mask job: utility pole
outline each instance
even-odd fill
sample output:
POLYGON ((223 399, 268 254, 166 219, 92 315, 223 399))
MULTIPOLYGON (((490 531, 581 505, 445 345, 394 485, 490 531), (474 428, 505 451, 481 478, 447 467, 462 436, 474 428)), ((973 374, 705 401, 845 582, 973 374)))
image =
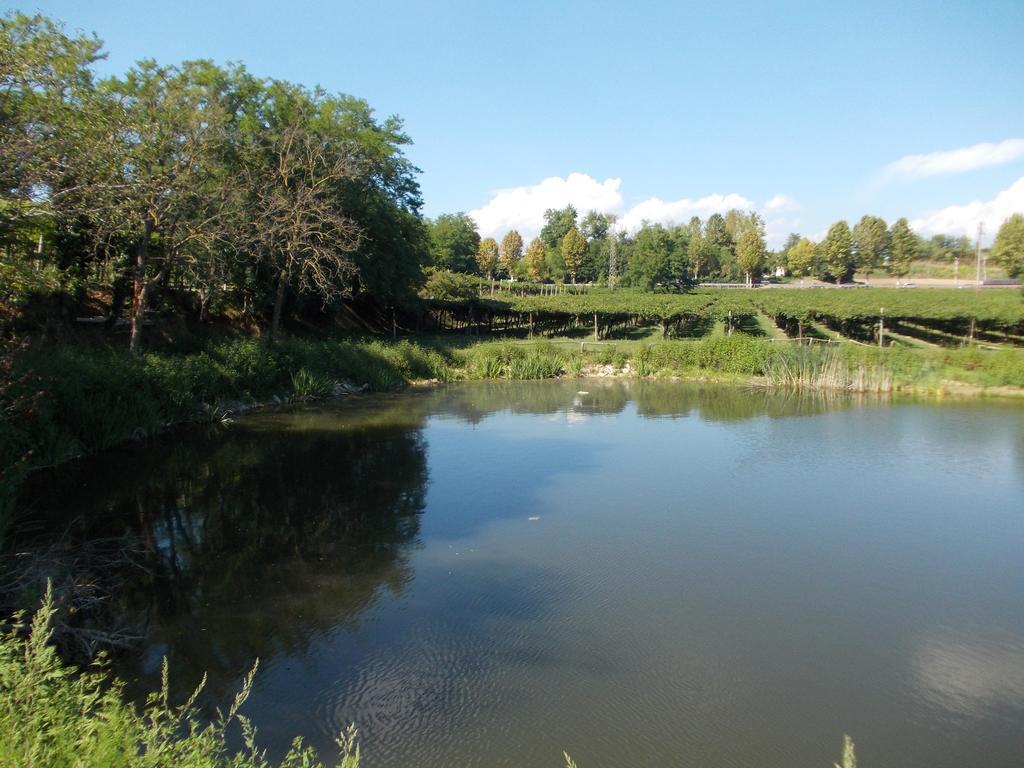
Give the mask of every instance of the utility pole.
POLYGON ((983 232, 983 222, 979 222, 977 231, 976 254, 976 290, 980 290, 981 284, 981 243, 983 232))

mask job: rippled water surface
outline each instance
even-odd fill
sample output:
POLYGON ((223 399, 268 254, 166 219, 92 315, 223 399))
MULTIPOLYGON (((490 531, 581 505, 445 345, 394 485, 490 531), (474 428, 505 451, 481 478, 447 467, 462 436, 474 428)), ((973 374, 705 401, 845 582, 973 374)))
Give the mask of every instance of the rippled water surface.
POLYGON ((563 748, 584 768, 671 766, 784 768, 832 765, 845 732, 854 736, 864 766, 1024 766, 1024 408, 1019 405, 891 403, 777 394, 672 383, 587 381, 464 385, 247 417, 223 429, 178 432, 164 441, 74 465, 30 487, 28 500, 42 520, 80 514, 73 536, 128 537, 146 566, 127 575, 114 603, 121 622, 145 634, 144 649, 124 660, 121 672, 143 687, 154 684, 165 654, 180 692, 209 672, 208 705, 225 703, 256 656, 262 668, 247 710, 275 754, 297 733, 329 751, 334 733, 350 721, 360 726, 365 768, 468 766, 560 766, 563 748))

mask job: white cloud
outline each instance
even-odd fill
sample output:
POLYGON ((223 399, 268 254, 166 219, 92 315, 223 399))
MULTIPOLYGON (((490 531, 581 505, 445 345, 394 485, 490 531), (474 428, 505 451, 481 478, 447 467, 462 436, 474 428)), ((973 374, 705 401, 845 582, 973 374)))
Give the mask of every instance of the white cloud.
POLYGON ((768 218, 765 223, 765 236, 766 242, 769 248, 778 249, 784 244, 790 233, 801 231, 801 220, 797 218, 776 217, 778 218, 768 218))
POLYGON ((1024 212, 1024 176, 1008 188, 998 193, 991 201, 974 201, 961 205, 953 205, 911 221, 911 227, 921 233, 932 234, 940 233, 975 236, 979 222, 985 225, 986 239, 990 240, 1004 220, 1014 213, 1024 212))
POLYGON ((967 147, 924 154, 907 155, 887 165, 884 170, 884 177, 889 180, 903 178, 919 178, 943 174, 961 173, 985 167, 1005 164, 1024 157, 1024 138, 1014 138, 995 143, 982 143, 967 147))
POLYGON ((683 224, 695 215, 705 218, 714 212, 723 213, 732 208, 751 211, 756 207, 752 201, 737 193, 708 195, 697 199, 684 198, 672 201, 650 198, 627 208, 620 190, 623 180, 615 178, 599 181, 586 174, 572 172, 566 177, 549 177, 534 185, 497 190, 485 205, 469 212, 483 236, 501 237, 513 227, 527 240, 537 235, 544 225, 544 210, 573 205, 581 215, 590 210, 615 214, 618 218, 617 229, 634 232, 646 221, 665 224, 683 224))
POLYGON ((664 201, 658 198, 650 198, 635 205, 621 215, 618 224, 619 228, 631 232, 638 230, 644 221, 665 224, 685 224, 693 216, 706 217, 714 213, 724 213, 730 209, 750 210, 756 207, 750 200, 736 193, 731 193, 726 195, 714 194, 694 200, 687 198, 671 201, 664 201))
POLYGON ((548 177, 536 185, 497 190, 483 207, 469 211, 469 215, 476 221, 482 235, 499 237, 511 229, 517 229, 524 238, 535 236, 544 224, 544 210, 573 205, 581 214, 592 209, 602 212, 614 212, 621 208, 623 200, 619 189, 622 179, 610 179, 600 182, 586 174, 570 173, 566 178, 548 177))
POLYGON ((766 212, 790 212, 799 210, 800 206, 793 198, 783 194, 776 194, 765 203, 763 207, 766 212))

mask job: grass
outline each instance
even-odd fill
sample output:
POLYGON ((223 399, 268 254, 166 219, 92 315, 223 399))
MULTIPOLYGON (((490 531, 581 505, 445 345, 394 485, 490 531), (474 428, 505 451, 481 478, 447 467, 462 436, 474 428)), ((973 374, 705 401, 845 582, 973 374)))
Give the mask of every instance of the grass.
POLYGON ((450 362, 440 351, 404 341, 396 343, 358 340, 260 342, 254 339, 215 344, 193 354, 150 353, 135 357, 123 350, 105 346, 39 347, 20 356, 18 367, 31 373, 34 383, 44 391, 30 417, 5 431, 0 449, 0 470, 31 449, 33 466, 45 466, 106 449, 124 441, 148 437, 176 423, 209 419, 211 415, 258 402, 285 402, 295 399, 316 399, 330 396, 336 382, 347 382, 376 392, 397 389, 413 379, 448 378, 451 374, 450 362))
MULTIPOLYGON (((21 768, 25 766, 72 766, 112 768, 268 768, 274 766, 256 744, 256 730, 240 711, 251 690, 257 666, 253 667, 229 708, 210 721, 202 719, 195 705, 204 680, 186 702, 176 705, 169 700, 169 673, 165 658, 161 690, 150 694, 141 710, 125 702, 123 683, 112 677, 102 663, 80 670, 63 664, 50 642, 51 624, 56 610, 50 589, 30 623, 16 620, 12 629, 0 639, 0 754, 0 768, 21 768), (227 749, 228 728, 240 729, 243 748, 236 753, 227 749)), ((297 737, 279 765, 283 768, 324 768, 315 752, 297 737)), ((360 756, 353 727, 338 735, 338 768, 358 768, 360 756)))

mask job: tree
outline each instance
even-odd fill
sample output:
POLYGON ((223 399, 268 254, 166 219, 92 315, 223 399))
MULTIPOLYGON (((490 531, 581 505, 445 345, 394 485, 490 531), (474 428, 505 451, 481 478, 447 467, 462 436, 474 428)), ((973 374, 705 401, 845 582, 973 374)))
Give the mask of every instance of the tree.
POLYGON ((789 270, 796 276, 803 276, 809 274, 813 268, 816 254, 816 249, 814 244, 806 238, 802 238, 794 245, 788 249, 787 260, 789 270))
POLYGON ((458 272, 471 273, 475 271, 477 251, 481 240, 475 222, 466 214, 461 212, 454 214, 443 214, 430 224, 429 232, 431 257, 434 265, 439 268, 458 272))
POLYGON ((890 233, 890 256, 887 270, 894 276, 900 278, 908 274, 912 261, 917 257, 919 248, 918 239, 914 232, 910 229, 909 224, 906 218, 899 218, 892 226, 890 233))
POLYGON ((1017 277, 1024 276, 1024 214, 1015 213, 1003 222, 998 231, 993 246, 993 256, 996 261, 1007 270, 1007 274, 1011 277, 1017 277))
POLYGON ((700 217, 692 217, 688 226, 689 235, 688 246, 688 258, 693 270, 693 280, 697 281, 701 273, 706 268, 710 255, 710 245, 703 232, 700 217))
POLYGON ((528 247, 524 258, 530 279, 539 282, 543 277, 543 272, 546 253, 546 249, 544 243, 538 238, 534 238, 528 247))
POLYGON ((544 216, 545 223, 540 233, 540 240, 550 249, 559 249, 569 231, 576 228, 577 212, 573 206, 569 205, 562 209, 549 209, 545 211, 544 216))
POLYGON ((629 285, 648 290, 671 281, 673 277, 671 270, 672 240, 667 230, 661 224, 651 224, 644 222, 635 238, 633 251, 625 276, 629 285))
POLYGON ((169 67, 145 60, 121 76, 98 82, 91 66, 103 55, 96 38, 67 36, 60 25, 43 17, 14 14, 0 20, 0 242, 5 258, 32 259, 59 273, 62 294, 69 280, 80 286, 105 283, 111 290, 110 318, 116 318, 124 301, 130 297, 131 349, 138 351, 147 307, 156 293, 186 290, 198 295, 202 319, 216 290, 245 314, 273 307, 272 331, 277 331, 287 296, 311 294, 327 306, 364 289, 394 303, 419 285, 431 248, 472 271, 479 237, 469 221, 469 248, 459 246, 461 219, 447 233, 423 223, 417 170, 402 153, 408 139, 397 116, 378 121, 363 100, 251 76, 239 65, 224 69, 202 60, 169 67), (41 234, 46 239, 45 256, 35 238, 41 234))
POLYGON ((854 257, 857 268, 866 275, 883 264, 888 253, 889 247, 889 233, 886 223, 882 218, 865 214, 853 229, 853 239, 854 257))
POLYGON ((251 248, 277 274, 270 331, 272 338, 279 334, 284 304, 288 289, 294 285, 300 292, 315 294, 325 301, 342 295, 357 268, 352 257, 362 236, 361 227, 340 211, 331 193, 331 185, 356 176, 356 159, 342 147, 328 143, 300 118, 288 124, 250 149, 250 158, 244 166, 250 199, 252 229, 251 248))
POLYGON ((793 247, 799 243, 802 238, 798 233, 791 233, 788 236, 782 248, 782 253, 787 254, 793 247))
POLYGON ((500 258, 502 263, 510 278, 514 278, 514 270, 517 263, 522 256, 523 244, 522 236, 514 229, 508 232, 503 239, 501 245, 501 253, 500 258))
POLYGON ((489 237, 482 240, 478 247, 476 257, 476 262, 481 275, 492 278, 498 263, 499 249, 498 242, 493 238, 489 237))
POLYGON ((130 351, 140 351, 144 321, 151 292, 165 282, 181 258, 183 248, 191 241, 212 237, 220 200, 209 192, 217 160, 216 149, 223 138, 224 113, 210 86, 208 63, 188 61, 180 67, 163 67, 145 60, 121 78, 112 78, 102 84, 107 107, 92 113, 97 120, 89 145, 78 150, 93 152, 93 165, 77 176, 88 185, 88 194, 67 195, 65 189, 57 194, 58 205, 71 200, 70 211, 88 215, 104 239, 124 238, 134 243, 131 272, 132 289, 130 351))
POLYGON ((736 257, 739 267, 744 271, 748 287, 752 285, 753 275, 763 269, 764 262, 766 257, 766 246, 763 236, 757 227, 747 226, 740 233, 736 251, 736 257))
POLYGON ((575 283, 577 274, 587 247, 587 241, 579 231, 574 227, 567 232, 562 241, 562 254, 564 261, 566 271, 569 275, 572 282, 575 283))
POLYGON ((595 210, 590 210, 583 218, 580 223, 579 227, 583 235, 589 241, 601 240, 606 237, 611 225, 616 218, 610 214, 602 214, 595 210))
POLYGON ((833 224, 829 229, 826 236, 822 243, 823 266, 828 276, 840 284, 848 279, 854 270, 853 239, 851 231, 847 222, 841 220, 833 224))
POLYGON ((731 248, 733 244, 732 238, 729 233, 725 218, 720 213, 715 213, 710 216, 705 227, 705 236, 711 246, 719 248, 731 248))

